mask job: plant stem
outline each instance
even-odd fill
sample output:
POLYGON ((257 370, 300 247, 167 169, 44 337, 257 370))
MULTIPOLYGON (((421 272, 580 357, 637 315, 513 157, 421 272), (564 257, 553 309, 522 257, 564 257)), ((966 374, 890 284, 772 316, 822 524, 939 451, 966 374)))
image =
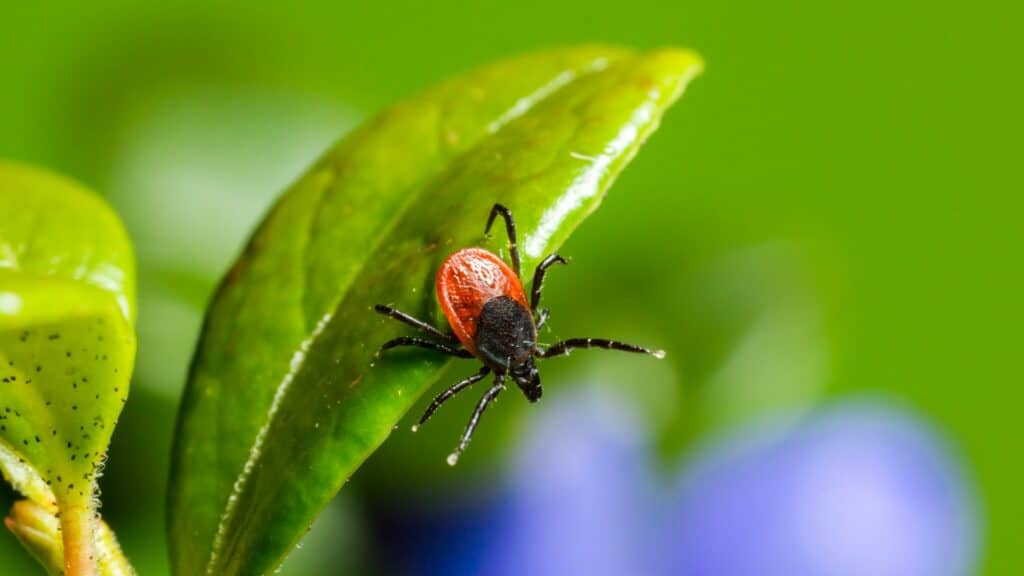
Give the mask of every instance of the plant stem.
POLYGON ((89 506, 78 504, 67 504, 61 510, 60 516, 64 553, 64 570, 66 576, 96 576, 95 564, 94 525, 93 513, 89 506))

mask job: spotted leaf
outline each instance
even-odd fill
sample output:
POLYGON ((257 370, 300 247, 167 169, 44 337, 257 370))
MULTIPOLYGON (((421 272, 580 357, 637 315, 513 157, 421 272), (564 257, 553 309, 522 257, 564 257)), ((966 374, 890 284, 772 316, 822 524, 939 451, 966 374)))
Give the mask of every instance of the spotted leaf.
POLYGON ((135 351, 134 322, 134 264, 130 243, 118 218, 100 198, 70 181, 26 167, 0 163, 0 470, 17 491, 49 513, 60 515, 66 568, 70 574, 88 573, 95 560, 93 525, 97 476, 104 462, 109 440, 127 396, 135 351))

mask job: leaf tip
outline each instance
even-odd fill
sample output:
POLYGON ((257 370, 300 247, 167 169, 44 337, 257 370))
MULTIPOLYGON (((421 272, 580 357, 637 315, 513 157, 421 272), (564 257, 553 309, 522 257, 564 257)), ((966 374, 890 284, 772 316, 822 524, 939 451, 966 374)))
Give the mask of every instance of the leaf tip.
POLYGON ((705 65, 703 57, 695 51, 685 48, 667 47, 655 50, 645 55, 648 65, 669 85, 674 86, 673 101, 680 96, 690 82, 704 71, 705 65))
POLYGON ((702 55, 695 51, 687 48, 673 47, 665 47, 653 51, 652 56, 656 59, 665 63, 666 67, 671 67, 686 72, 695 76, 704 71, 705 63, 702 55))

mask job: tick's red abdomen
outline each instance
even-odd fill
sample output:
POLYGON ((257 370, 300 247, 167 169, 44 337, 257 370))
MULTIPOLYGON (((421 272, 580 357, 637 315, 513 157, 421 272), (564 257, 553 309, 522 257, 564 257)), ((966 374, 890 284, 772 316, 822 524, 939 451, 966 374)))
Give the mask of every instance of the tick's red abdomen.
POLYGON ((446 259, 439 269, 436 280, 437 297, 443 311, 456 336, 465 348, 476 354, 476 336, 477 320, 485 304, 494 297, 505 295, 515 300, 528 309, 526 297, 521 283, 515 272, 496 255, 481 248, 467 248, 454 253, 446 259))

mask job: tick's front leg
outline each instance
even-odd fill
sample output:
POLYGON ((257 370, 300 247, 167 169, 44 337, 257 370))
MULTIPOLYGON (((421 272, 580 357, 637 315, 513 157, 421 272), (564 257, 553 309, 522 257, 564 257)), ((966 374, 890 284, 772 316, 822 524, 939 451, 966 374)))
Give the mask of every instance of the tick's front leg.
POLYGON ((448 456, 447 463, 452 466, 456 464, 461 454, 469 444, 482 415, 487 408, 498 396, 504 389, 504 374, 498 374, 495 378, 494 384, 484 395, 478 403, 465 430, 455 451, 448 456))
POLYGON ((490 368, 484 366, 478 373, 463 380, 449 387, 435 397, 418 422, 412 427, 412 431, 416 432, 418 428, 431 418, 431 417, 440 406, 460 392, 468 388, 485 377, 490 372, 490 368))

